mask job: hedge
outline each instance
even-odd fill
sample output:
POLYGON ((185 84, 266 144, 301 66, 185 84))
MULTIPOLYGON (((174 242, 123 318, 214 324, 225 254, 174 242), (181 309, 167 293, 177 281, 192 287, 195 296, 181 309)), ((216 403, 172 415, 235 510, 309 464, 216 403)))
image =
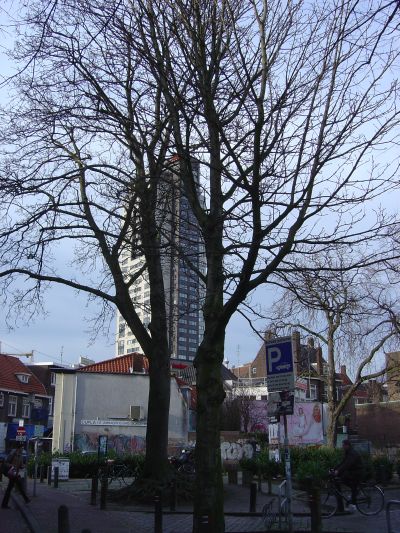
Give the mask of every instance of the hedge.
MULTIPOLYGON (((46 467, 50 466, 53 458, 61 457, 69 458, 70 462, 69 478, 79 478, 92 477, 96 472, 98 468, 97 454, 83 454, 79 452, 72 452, 62 454, 58 452, 53 453, 49 452, 42 452, 37 459, 37 465, 46 467)), ((134 470, 140 471, 142 469, 144 462, 144 456, 141 454, 127 454, 118 456, 111 450, 108 455, 108 459, 116 459, 120 463, 125 464, 134 470)), ((30 455, 27 467, 29 477, 33 475, 34 465, 34 457, 30 455)))

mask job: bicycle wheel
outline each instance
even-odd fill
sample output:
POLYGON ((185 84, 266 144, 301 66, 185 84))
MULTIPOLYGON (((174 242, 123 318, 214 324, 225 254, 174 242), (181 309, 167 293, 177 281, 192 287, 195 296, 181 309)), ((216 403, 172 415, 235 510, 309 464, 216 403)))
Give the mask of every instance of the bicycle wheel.
POLYGON ((134 470, 131 469, 127 467, 120 473, 120 477, 123 483, 127 486, 131 485, 135 480, 136 476, 134 470))
POLYGON ((328 488, 326 489, 322 489, 320 493, 321 515, 324 518, 328 518, 332 516, 336 513, 338 504, 337 501, 336 494, 333 489, 328 488))
POLYGON ((384 506, 384 495, 382 490, 377 486, 368 486, 360 486, 359 491, 357 497, 357 501, 356 506, 360 513, 367 515, 375 515, 381 512, 384 506))

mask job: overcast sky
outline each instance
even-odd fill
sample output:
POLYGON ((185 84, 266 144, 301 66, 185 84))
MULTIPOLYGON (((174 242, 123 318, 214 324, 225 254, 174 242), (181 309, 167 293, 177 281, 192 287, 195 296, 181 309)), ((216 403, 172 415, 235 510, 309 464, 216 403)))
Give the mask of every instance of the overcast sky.
MULTIPOLYGON (((90 341, 92 334, 89 320, 95 311, 95 307, 87 307, 87 297, 83 294, 77 294, 69 288, 58 286, 47 291, 45 300, 46 316, 39 315, 29 323, 20 320, 10 332, 6 322, 6 309, 0 309, 0 340, 2 353, 19 353, 34 350, 36 361, 52 360, 67 363, 77 363, 80 356, 88 357, 98 361, 113 357, 115 352, 114 345, 115 321, 111 324, 109 335, 99 335, 91 345, 90 341)), ((241 316, 235 315, 227 328, 225 357, 229 362, 230 366, 250 361, 255 357, 261 342, 241 316)), ((4 25, 0 33, 0 54, 1 74, 12 73, 4 55, 2 46, 11 46, 11 30, 8 35, 4 26, 6 18, 2 9, 9 4, 14 7, 19 3, 12 0, 1 0, 0 5, 0 25, 4 25)), ((262 288, 257 294, 258 301, 266 306, 271 298, 271 293, 262 288)), ((0 89, 0 102, 4 102, 6 91, 0 89)), ((388 201, 395 203, 397 208, 398 199, 393 197, 388 201)), ((263 328, 261 322, 258 327, 263 328)))
MULTIPOLYGON (((111 326, 109 336, 100 336, 90 345, 91 332, 88 320, 95 313, 95 307, 86 307, 87 300, 85 295, 78 295, 70 289, 65 287, 54 287, 46 293, 45 301, 47 316, 38 316, 29 324, 22 322, 16 325, 12 332, 8 329, 5 319, 5 310, 1 309, 0 322, 0 337, 2 353, 17 353, 34 351, 35 361, 56 361, 66 363, 77 363, 80 355, 99 361, 113 357, 115 352, 114 347, 114 336, 115 331, 114 320, 111 326)), ((228 327, 226 339, 226 357, 229 361, 229 366, 236 365, 240 362, 247 362, 254 358, 260 346, 260 342, 250 328, 241 317, 235 316, 228 327)))
MULTIPOLYGON (((113 357, 115 352, 114 344, 115 322, 111 324, 109 335, 100 336, 92 343, 89 319, 95 312, 95 307, 87 307, 87 295, 79 294, 66 287, 57 286, 47 291, 45 299, 46 316, 40 315, 30 322, 21 320, 10 330, 6 323, 6 309, 0 309, 0 340, 2 353, 18 353, 34 351, 34 356, 36 361, 52 360, 67 363, 77 363, 80 356, 85 356, 98 361, 113 357)), ((229 362, 229 366, 252 360, 255 356, 260 346, 260 341, 252 331, 244 319, 239 316, 235 316, 228 327, 226 339, 226 358, 229 362)), ((13 37, 13 31, 4 9, 15 11, 19 2, 11 0, 2 0, 0 7, 0 53, 1 75, 11 74, 12 68, 3 51, 12 45, 13 37)), ((7 92, 0 89, 0 102, 4 103, 7 92)))

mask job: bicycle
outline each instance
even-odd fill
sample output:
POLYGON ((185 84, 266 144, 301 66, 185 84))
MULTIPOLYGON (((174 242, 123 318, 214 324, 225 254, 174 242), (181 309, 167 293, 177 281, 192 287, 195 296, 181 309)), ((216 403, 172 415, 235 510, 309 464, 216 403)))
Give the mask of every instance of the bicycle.
MULTIPOLYGON (((337 511, 340 503, 351 504, 351 489, 344 486, 339 490, 335 484, 337 480, 331 475, 325 487, 321 490, 320 503, 321 501, 321 514, 323 518, 328 518, 333 516, 337 511)), ((358 492, 355 506, 360 513, 367 516, 378 515, 384 507, 384 494, 381 488, 376 485, 372 485, 362 482, 358 486, 358 492)))
POLYGON ((126 465, 122 463, 115 463, 111 460, 108 460, 106 465, 101 466, 99 469, 99 479, 102 479, 102 477, 107 476, 108 482, 108 488, 113 484, 114 488, 120 488, 123 486, 128 486, 132 484, 135 480, 136 476, 136 471, 132 469, 126 465))

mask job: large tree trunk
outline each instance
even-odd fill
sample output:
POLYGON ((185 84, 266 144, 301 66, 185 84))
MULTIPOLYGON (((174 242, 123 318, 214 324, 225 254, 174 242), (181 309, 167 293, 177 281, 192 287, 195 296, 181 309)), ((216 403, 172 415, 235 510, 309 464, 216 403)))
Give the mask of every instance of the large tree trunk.
POLYGON ((144 469, 144 476, 149 479, 156 480, 161 482, 165 481, 168 471, 168 429, 170 398, 170 367, 168 350, 163 355, 160 350, 156 357, 150 358, 149 365, 149 387, 148 410, 147 428, 146 437, 146 453, 144 469))
POLYGON ((196 448, 196 485, 195 494, 193 532, 199 533, 203 517, 208 521, 208 532, 213 533, 224 533, 223 489, 220 444, 220 422, 221 406, 225 397, 221 373, 221 366, 224 354, 224 332, 217 341, 213 338, 213 342, 207 341, 206 335, 198 351, 196 360, 197 378, 197 425, 196 448))
POLYGON ((328 402, 328 413, 329 419, 328 417, 327 434, 327 446, 333 448, 336 446, 337 432, 337 414, 335 408, 328 402))
POLYGON ((328 316, 329 323, 327 344, 328 350, 328 372, 327 379, 328 413, 327 438, 327 445, 333 448, 336 446, 337 428, 337 419, 336 406, 337 402, 336 393, 336 381, 335 362, 334 339, 334 334, 337 328, 336 328, 332 318, 328 316))

